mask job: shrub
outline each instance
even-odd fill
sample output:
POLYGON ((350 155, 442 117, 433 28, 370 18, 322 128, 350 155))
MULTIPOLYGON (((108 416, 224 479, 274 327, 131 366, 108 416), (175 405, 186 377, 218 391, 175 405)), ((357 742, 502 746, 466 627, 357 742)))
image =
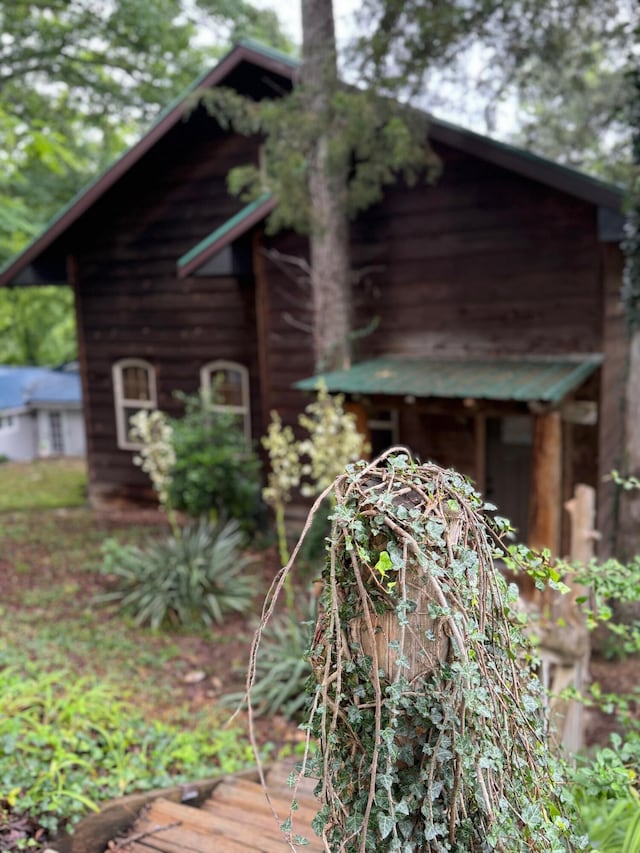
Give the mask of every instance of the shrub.
POLYGON ((247 532, 256 528, 260 515, 260 463, 254 451, 247 447, 243 431, 239 428, 236 416, 225 412, 213 412, 208 408, 206 399, 199 396, 185 397, 185 416, 172 422, 172 444, 176 459, 171 471, 171 480, 168 490, 168 501, 171 506, 195 518, 213 513, 219 518, 237 518, 247 532))
POLYGON ((637 770, 640 760, 640 737, 637 731, 629 730, 625 739, 615 733, 611 735, 609 745, 598 749, 590 756, 577 756, 575 766, 568 768, 569 777, 568 798, 574 811, 576 828, 587 836, 593 849, 607 853, 633 853, 640 850, 640 795, 635 786, 637 782, 637 770))
POLYGON ((221 623, 229 612, 245 613, 251 607, 255 590, 255 581, 244 572, 251 560, 239 552, 245 539, 238 522, 233 520, 214 527, 203 519, 187 527, 177 536, 173 535, 142 548, 131 545, 122 545, 112 539, 105 541, 102 549, 103 557, 102 572, 114 577, 118 588, 102 596, 102 600, 119 602, 123 610, 131 614, 137 624, 148 624, 155 629, 164 623, 194 627, 199 624, 221 623))

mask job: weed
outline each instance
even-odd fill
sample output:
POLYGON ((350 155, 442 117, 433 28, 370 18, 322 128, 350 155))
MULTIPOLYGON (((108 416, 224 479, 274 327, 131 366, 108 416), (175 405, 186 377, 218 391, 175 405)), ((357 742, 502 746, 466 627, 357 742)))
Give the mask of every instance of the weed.
POLYGON ((253 755, 248 744, 236 729, 220 729, 217 720, 210 717, 191 720, 191 727, 180 728, 148 719, 124 700, 107 684, 87 678, 75 679, 63 670, 47 674, 7 667, 0 671, 0 805, 5 812, 29 816, 51 835, 67 823, 71 824, 89 811, 97 809, 100 801, 134 790, 144 790, 223 772, 234 772, 251 763, 253 755))

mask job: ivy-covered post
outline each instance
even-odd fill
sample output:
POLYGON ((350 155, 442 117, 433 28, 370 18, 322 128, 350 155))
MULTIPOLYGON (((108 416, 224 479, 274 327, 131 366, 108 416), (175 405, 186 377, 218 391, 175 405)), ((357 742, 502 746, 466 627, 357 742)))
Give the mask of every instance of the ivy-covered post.
POLYGON ((571 830, 560 805, 561 773, 549 745, 541 684, 534 671, 534 656, 523 632, 516 587, 508 585, 493 563, 500 550, 500 520, 490 521, 482 500, 462 476, 434 465, 414 463, 407 451, 397 448, 369 465, 360 462, 334 484, 335 505, 320 611, 309 655, 318 685, 308 727, 320 743, 313 770, 320 780, 322 806, 314 825, 328 850, 361 853, 368 851, 406 851, 476 853, 493 850, 512 853, 572 850, 571 830))
MULTIPOLYGON (((624 472, 627 477, 640 477, 640 70, 636 68, 631 74, 630 122, 633 134, 633 158, 634 164, 629 195, 629 205, 623 246, 625 257, 623 296, 628 327, 629 347, 625 401, 625 449, 624 472)), ((619 532, 616 551, 619 558, 629 560, 640 553, 640 491, 630 489, 621 491, 619 532)))

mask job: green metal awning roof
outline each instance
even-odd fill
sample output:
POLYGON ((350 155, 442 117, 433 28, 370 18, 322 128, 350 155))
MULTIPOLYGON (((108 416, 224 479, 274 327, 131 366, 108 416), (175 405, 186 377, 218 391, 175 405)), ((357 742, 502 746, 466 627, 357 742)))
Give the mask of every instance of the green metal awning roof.
POLYGON ((594 372, 602 362, 602 355, 577 358, 565 358, 559 357, 492 360, 410 360, 388 357, 358 363, 348 369, 330 372, 297 382, 295 387, 304 390, 315 390, 322 379, 329 391, 355 394, 404 395, 426 398, 466 398, 498 400, 559 402, 594 372))
POLYGON ((180 277, 185 277, 195 271, 209 259, 269 215, 276 205, 276 199, 269 193, 265 193, 244 207, 177 260, 178 273, 180 277))

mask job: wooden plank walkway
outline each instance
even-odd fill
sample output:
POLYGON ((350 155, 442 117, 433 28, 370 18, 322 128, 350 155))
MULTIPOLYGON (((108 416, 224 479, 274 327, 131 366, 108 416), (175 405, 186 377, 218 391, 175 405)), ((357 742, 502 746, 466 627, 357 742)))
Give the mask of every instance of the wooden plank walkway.
MULTIPOLYGON (((211 794, 198 808, 174 802, 162 797, 154 800, 138 819, 126 840, 120 842, 116 849, 125 853, 239 853, 257 851, 264 853, 283 853, 290 849, 279 826, 289 815, 293 789, 288 787, 287 780, 293 766, 291 762, 281 762, 271 767, 266 774, 267 785, 273 806, 278 816, 276 821, 260 782, 232 776, 225 777, 216 785, 211 794)), ((312 829, 311 823, 319 808, 319 801, 312 795, 316 780, 302 779, 296 793, 297 809, 291 813, 293 834, 308 838, 309 844, 299 849, 317 853, 325 848, 312 829)))

